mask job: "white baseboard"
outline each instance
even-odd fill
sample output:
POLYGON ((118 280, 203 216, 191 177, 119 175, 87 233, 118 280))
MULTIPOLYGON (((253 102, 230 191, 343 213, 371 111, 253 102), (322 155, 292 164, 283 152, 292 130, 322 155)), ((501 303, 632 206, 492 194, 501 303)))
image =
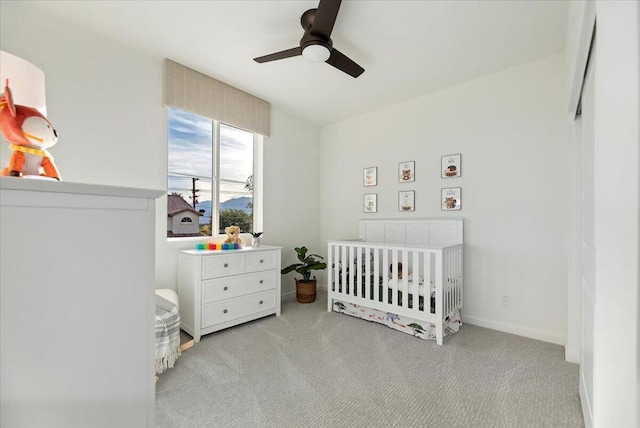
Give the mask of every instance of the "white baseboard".
POLYGON ((527 329, 506 324, 499 323, 465 315, 463 314, 462 320, 463 324, 466 323, 495 330, 517 335, 564 346, 564 337, 551 334, 537 330, 527 329))
POLYGON ((283 299, 288 298, 292 296, 294 297, 296 296, 296 292, 294 289, 293 291, 287 292, 285 292, 281 293, 281 298, 283 299))
POLYGON ((575 364, 580 364, 580 353, 578 349, 578 351, 570 350, 565 346, 565 360, 568 362, 577 363, 575 364))

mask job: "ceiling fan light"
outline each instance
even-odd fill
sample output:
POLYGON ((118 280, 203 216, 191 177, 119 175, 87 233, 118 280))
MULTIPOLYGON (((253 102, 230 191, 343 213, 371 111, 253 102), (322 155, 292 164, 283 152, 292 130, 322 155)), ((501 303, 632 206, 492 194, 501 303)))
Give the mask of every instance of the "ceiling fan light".
POLYGON ((330 50, 326 47, 322 45, 318 44, 310 44, 304 48, 302 52, 302 56, 308 61, 317 63, 321 62, 325 62, 330 56, 330 50))

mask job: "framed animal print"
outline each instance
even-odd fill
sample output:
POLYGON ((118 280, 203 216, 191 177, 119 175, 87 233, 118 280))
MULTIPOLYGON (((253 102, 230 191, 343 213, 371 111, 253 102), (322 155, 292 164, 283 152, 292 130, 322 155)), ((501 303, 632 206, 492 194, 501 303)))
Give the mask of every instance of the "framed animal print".
POLYGON ((441 158, 441 178, 453 178, 461 176, 461 154, 455 154, 451 155, 446 155, 441 158))
POLYGON ((415 181, 415 161, 409 161, 405 162, 400 162, 398 168, 398 172, 399 182, 411 182, 415 181))
POLYGON ((461 210, 461 187, 457 187, 453 188, 441 188, 441 210, 446 211, 461 210))
POLYGON ((398 210, 402 212, 406 212, 415 211, 415 191, 402 191, 398 193, 398 210))
POLYGON ((363 207, 363 211, 366 213, 376 213, 377 211, 377 194, 365 194, 364 197, 363 203, 364 203, 363 207))
POLYGON ((369 167, 364 169, 363 174, 363 184, 365 187, 372 186, 376 186, 377 184, 377 167, 369 167))

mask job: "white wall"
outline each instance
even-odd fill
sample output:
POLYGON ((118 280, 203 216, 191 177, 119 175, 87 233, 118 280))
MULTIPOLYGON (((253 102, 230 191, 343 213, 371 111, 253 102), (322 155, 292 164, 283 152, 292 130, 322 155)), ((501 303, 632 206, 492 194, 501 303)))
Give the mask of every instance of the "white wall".
POLYGON ((405 218, 462 216, 465 220, 465 300, 464 317, 467 322, 557 343, 564 343, 566 322, 567 230, 570 138, 566 118, 564 57, 557 55, 462 84, 326 127, 322 131, 322 218, 321 236, 323 240, 357 237, 359 218, 405 218), (462 211, 445 212, 440 209, 440 188, 462 186, 462 211), (462 153, 462 177, 455 179, 440 179, 441 155, 462 153), (397 193, 402 190, 416 190, 416 212, 400 213, 397 208, 397 193), (397 173, 398 162, 416 161, 416 182, 398 184, 397 173), (378 193, 378 213, 365 215, 362 211, 363 193, 378 193), (378 186, 363 188, 362 169, 370 166, 378 166, 378 186), (501 294, 510 295, 510 306, 503 306, 500 301, 501 294))
MULTIPOLYGON (((59 132, 59 143, 50 150, 65 181, 159 189, 167 189, 167 113, 162 104, 163 82, 162 58, 150 56, 71 23, 64 22, 33 7, 17 2, 2 2, 0 47, 35 64, 45 72, 48 116, 59 132)), ((295 245, 304 244, 316 248, 318 244, 318 200, 319 166, 315 161, 319 156, 319 129, 273 108, 272 115, 272 135, 264 143, 264 198, 264 244, 285 245, 282 259, 286 262, 295 245)), ((166 196, 157 201, 156 242, 156 288, 176 288, 177 272, 176 249, 193 247, 194 241, 166 242, 166 196)), ((0 162, 5 165, 10 154, 5 143, 0 145, 0 162)), ((91 242, 91 231, 87 231, 87 245, 100 244, 91 242)), ((283 285, 286 292, 288 278, 284 278, 283 285)))

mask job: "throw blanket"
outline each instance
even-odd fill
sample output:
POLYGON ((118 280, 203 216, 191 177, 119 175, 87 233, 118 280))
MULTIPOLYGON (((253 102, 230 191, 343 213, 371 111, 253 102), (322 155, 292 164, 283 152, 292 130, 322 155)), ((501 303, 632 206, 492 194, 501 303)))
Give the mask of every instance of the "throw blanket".
POLYGON ((181 355, 180 348, 180 317, 177 306, 156 294, 155 336, 155 353, 156 357, 155 368, 156 373, 162 373, 168 368, 172 368, 177 358, 181 355))

